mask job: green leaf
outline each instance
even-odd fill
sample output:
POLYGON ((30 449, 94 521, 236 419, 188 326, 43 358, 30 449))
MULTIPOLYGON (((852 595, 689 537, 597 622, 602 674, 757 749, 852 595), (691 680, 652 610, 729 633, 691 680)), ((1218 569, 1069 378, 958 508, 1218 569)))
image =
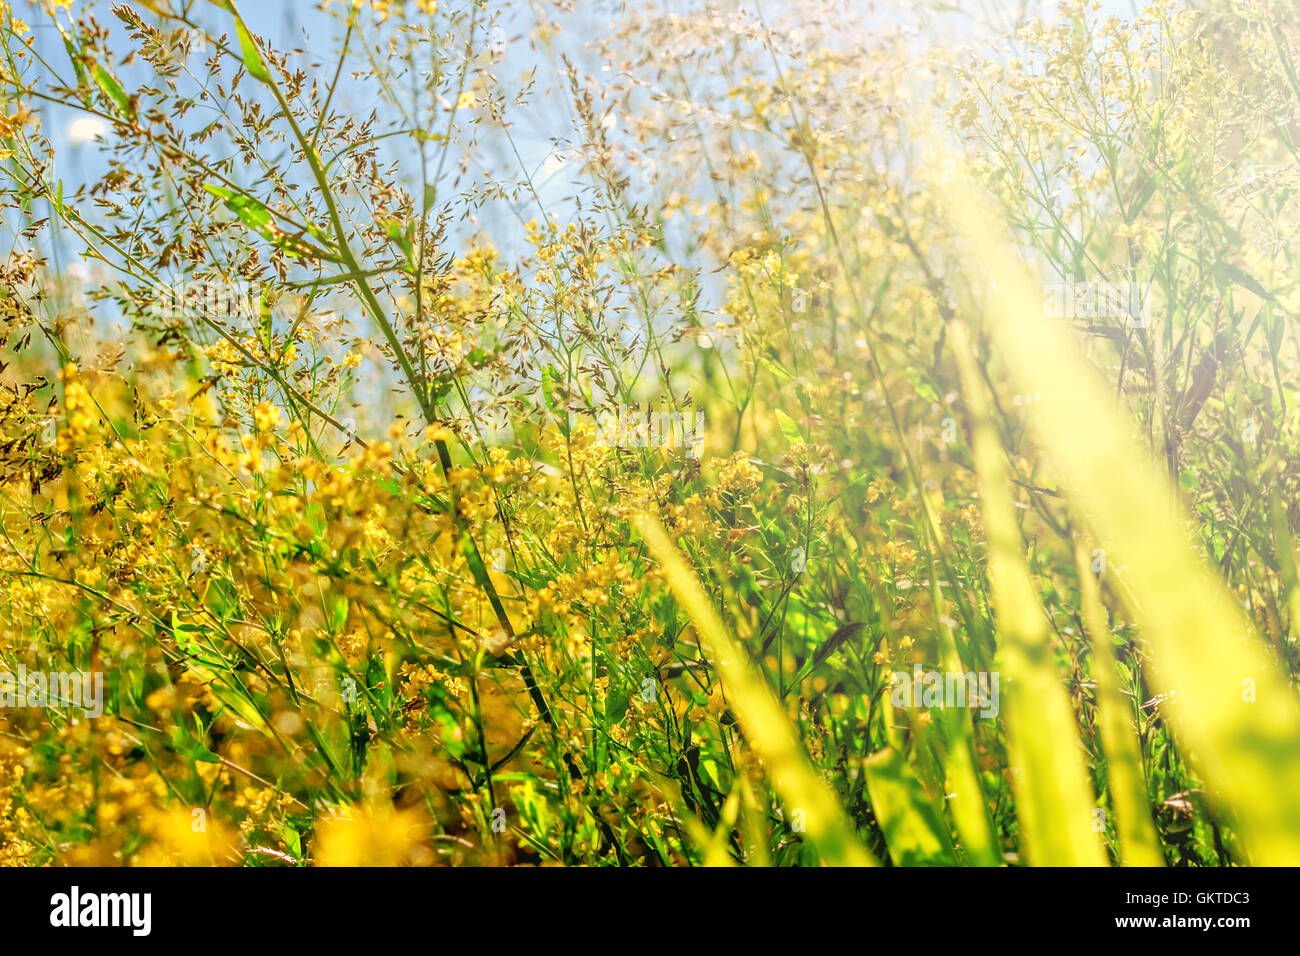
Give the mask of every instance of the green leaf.
POLYGON ((208 763, 219 763, 221 759, 198 739, 187 731, 183 725, 179 724, 172 729, 171 742, 173 748, 176 752, 193 761, 208 763))
POLYGON ((100 65, 96 64, 93 73, 95 80, 105 95, 115 103, 121 114, 131 119, 135 119, 135 111, 130 99, 119 82, 100 65))
POLYGON ((891 858, 898 866, 956 865, 955 853, 946 827, 941 816, 926 794, 920 781, 908 766, 903 755, 891 746, 869 757, 864 764, 867 786, 873 812, 880 823, 891 858))
POLYGON ((932 383, 919 372, 910 368, 905 368, 904 373, 918 395, 932 404, 937 404, 940 400, 938 393, 932 383))
POLYGON ((346 625, 349 612, 349 601, 345 595, 339 594, 332 601, 330 628, 332 632, 341 633, 346 625))
POLYGON ((770 371, 777 377, 789 381, 793 381, 793 377, 791 373, 778 363, 768 356, 760 354, 758 357, 761 364, 770 371))
POLYGON ((383 222, 384 230, 389 239, 396 243, 403 253, 409 271, 413 270, 414 262, 413 224, 403 224, 400 220, 392 219, 383 222))
POLYGON ((1154 175, 1148 175, 1144 181, 1136 187, 1127 212, 1127 218, 1130 222, 1136 218, 1154 194, 1160 180, 1154 175))
POLYGON ((1233 264, 1224 262, 1219 264, 1216 268, 1216 275, 1222 279, 1228 279, 1245 288, 1266 301, 1276 301, 1275 296, 1264 287, 1257 279, 1241 268, 1233 264))
POLYGON ((545 404, 548 410, 556 417, 558 426, 562 434, 567 438, 569 434, 570 422, 568 414, 562 414, 553 393, 560 378, 560 371, 553 366, 548 364, 544 368, 542 374, 542 391, 545 404))
POLYGON ((241 18, 236 18, 236 29, 244 64, 251 76, 264 83, 271 83, 271 76, 261 56, 254 39, 245 26, 241 18))
POLYGON ((174 609, 171 614, 171 623, 172 633, 179 649, 184 653, 192 656, 197 655, 200 649, 196 641, 195 634, 202 632, 192 630, 182 623, 177 613, 174 609))
MULTIPOLYGON (((331 249, 322 249, 308 242, 299 234, 286 233, 276 222, 274 214, 263 204, 249 195, 211 184, 204 184, 203 188, 209 193, 222 199, 227 207, 246 225, 252 228, 264 239, 287 254, 297 257, 338 262, 341 258, 331 249)), ((318 227, 308 226, 307 230, 314 235, 324 236, 318 227)))
POLYGON ((286 822, 282 827, 281 832, 281 836, 285 843, 286 849, 289 854, 295 858, 300 858, 302 854, 301 841, 301 835, 297 829, 286 822))
POLYGON ((544 368, 542 374, 542 386, 543 398, 547 408, 553 413, 557 412, 553 391, 559 373, 553 366, 548 364, 544 368))
POLYGON ((786 413, 779 409, 775 409, 775 414, 783 434, 788 444, 792 447, 804 443, 804 438, 797 424, 786 413))
POLYGON ((87 76, 82 57, 80 52, 60 26, 60 32, 63 37, 63 41, 71 62, 77 75, 79 84, 85 84, 87 80, 87 76))
POLYGON ((606 699, 605 710, 605 716, 607 721, 612 724, 620 723, 627 712, 630 701, 630 696, 626 690, 620 687, 616 687, 611 689, 606 699))
POLYGON ((859 622, 851 622, 836 630, 815 652, 812 659, 812 664, 814 668, 824 661, 850 638, 862 630, 865 625, 859 622))

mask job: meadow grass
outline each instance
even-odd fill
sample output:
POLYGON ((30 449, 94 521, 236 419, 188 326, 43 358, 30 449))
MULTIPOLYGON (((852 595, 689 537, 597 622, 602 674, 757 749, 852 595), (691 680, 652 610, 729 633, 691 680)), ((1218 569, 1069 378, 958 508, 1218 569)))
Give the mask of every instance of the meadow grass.
POLYGON ((17 865, 1288 865, 1300 862, 1300 702, 1296 695, 1300 480, 1297 216, 1300 23, 1284 2, 1157 3, 1123 19, 1071 0, 997 38, 962 10, 909 6, 890 27, 832 4, 672 6, 394 2, 322 3, 306 49, 259 34, 249 5, 154 3, 85 11, 67 3, 0 3, 0 193, 10 251, 0 265, 0 670, 103 676, 103 710, 0 703, 0 862, 17 865), (69 137, 95 161, 68 163, 69 137))

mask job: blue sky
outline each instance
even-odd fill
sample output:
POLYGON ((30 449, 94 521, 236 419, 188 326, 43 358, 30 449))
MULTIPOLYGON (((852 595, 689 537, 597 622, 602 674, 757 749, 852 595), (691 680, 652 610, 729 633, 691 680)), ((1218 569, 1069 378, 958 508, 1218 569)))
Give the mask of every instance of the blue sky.
MULTIPOLYGON (((512 132, 524 166, 536 176, 548 207, 561 204, 573 186, 552 138, 567 133, 571 120, 559 97, 541 97, 556 80, 542 72, 534 108, 515 117, 512 132)), ((882 0, 868 5, 852 2, 845 5, 883 26, 903 26, 979 42, 971 28, 972 17, 986 18, 998 11, 1041 13, 1055 10, 1055 0, 960 0, 947 6, 940 0, 926 5, 940 12, 924 13, 922 5, 906 0, 882 0)), ((256 32, 267 37, 274 48, 307 48, 327 62, 338 47, 341 31, 336 19, 306 0, 243 0, 239 8, 256 32)), ((559 18, 565 27, 555 47, 595 73, 599 66, 585 49, 620 11, 643 12, 646 8, 620 0, 577 0, 573 16, 559 18)), ((75 143, 74 112, 45 107, 45 130, 55 143, 60 176, 68 193, 77 182, 95 178, 105 169, 93 143, 75 143)), ((508 42, 505 60, 496 71, 507 85, 533 66, 546 61, 529 47, 528 34, 535 22, 531 5, 516 0, 493 4, 508 42)), ((18 0, 12 5, 35 29, 37 49, 53 63, 63 67, 68 62, 56 30, 38 27, 46 18, 38 12, 22 12, 33 0, 18 0)), ((127 50, 125 29, 112 14, 110 0, 74 1, 73 11, 86 10, 118 36, 117 49, 127 50)), ((191 14, 215 36, 231 30, 229 17, 214 4, 196 3, 191 14)), ((362 115, 373 107, 373 96, 344 79, 335 103, 362 115)), ((763 15, 772 23, 783 13, 798 15, 799 3, 764 2, 763 15)), ((1134 0, 1104 0, 1103 11, 1128 16, 1133 12, 1134 0)), ((663 7, 681 11, 703 5, 692 0, 669 0, 663 7)), ((196 127, 203 122, 201 110, 191 114, 196 127)), ((459 0, 443 0, 448 8, 459 0)))
MULTIPOLYGON (((539 66, 538 88, 527 109, 513 113, 511 135, 520 157, 518 163, 498 136, 485 131, 475 162, 494 163, 499 179, 518 179, 521 164, 531 176, 544 206, 562 219, 576 192, 576 163, 567 162, 555 139, 568 135, 573 123, 566 91, 550 70, 557 59, 535 50, 529 40, 536 16, 530 4, 509 2, 494 4, 506 42, 505 59, 492 70, 509 90, 533 66, 539 66)), ((873 4, 845 3, 856 14, 865 11, 869 22, 915 30, 922 37, 932 32, 975 45, 983 42, 972 26, 972 18, 986 19, 998 10, 1044 16, 1055 10, 1055 0, 1027 0, 1027 7, 1017 0, 963 0, 960 4, 927 13, 920 5, 902 0, 882 0, 873 4)), ((330 70, 342 36, 338 20, 305 0, 242 0, 239 8, 255 31, 265 36, 273 47, 307 49, 330 70)), ((56 145, 58 176, 67 195, 79 184, 96 180, 107 168, 95 142, 85 140, 85 120, 78 128, 76 111, 42 106, 44 129, 56 145)), ((560 19, 565 29, 555 41, 556 50, 573 58, 584 71, 599 76, 600 66, 591 47, 616 16, 646 14, 646 8, 620 0, 578 0, 574 14, 562 18, 547 6, 547 13, 560 19)), ((517 207, 518 217, 502 206, 485 212, 476 222, 457 224, 453 239, 463 242, 478 229, 489 234, 508 261, 524 250, 519 221, 533 218, 538 212, 529 199, 517 207)), ((37 50, 55 66, 71 74, 59 36, 39 11, 22 11, 32 0, 16 0, 14 7, 35 29, 37 50)), ((400 162, 408 190, 418 192, 418 170, 410 137, 401 137, 384 142, 380 154, 400 162)), ((333 103, 340 110, 363 116, 375 106, 372 92, 345 77, 333 103)), ((125 28, 112 13, 109 0, 74 3, 74 11, 87 10, 115 35, 114 49, 130 49, 125 28)), ((214 36, 233 31, 229 16, 212 3, 195 3, 192 15, 214 36)), ((798 15, 799 4, 765 0, 762 9, 767 22, 774 25, 782 15, 798 15)), ((1105 0, 1102 11, 1125 15, 1132 13, 1132 0, 1105 0)), ((681 11, 701 6, 694 0, 668 0, 666 9, 681 11)), ((203 109, 196 109, 186 120, 195 130, 207 122, 203 109)), ((242 86, 243 95, 257 95, 256 83, 242 86)), ((1007 51, 1005 43, 987 47, 990 54, 1007 51)), ((464 0, 444 0, 445 10, 464 0)), ((123 69, 122 77, 129 87, 132 75, 123 69)), ((444 177, 443 196, 450 184, 450 173, 444 177)))

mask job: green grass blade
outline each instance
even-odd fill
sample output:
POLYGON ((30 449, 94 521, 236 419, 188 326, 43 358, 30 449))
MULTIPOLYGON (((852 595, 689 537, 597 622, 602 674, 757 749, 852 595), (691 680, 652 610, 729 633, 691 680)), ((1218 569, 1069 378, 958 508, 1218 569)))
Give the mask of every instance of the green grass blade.
POLYGON ((1289 683, 1222 582, 1193 549, 1180 524, 1181 509, 1170 484, 1131 435, 1131 427, 1097 374, 1092 374, 1063 331, 1044 319, 1041 294, 1015 250, 1002 237, 997 218, 976 200, 975 185, 965 177, 946 190, 954 218, 978 266, 994 281, 999 306, 987 312, 988 327, 1019 389, 1041 395, 1033 425, 1037 437, 1053 455, 1067 480, 1069 497, 1090 517, 1097 539, 1108 549, 1110 566, 1128 566, 1123 579, 1137 600, 1132 610, 1150 647, 1152 664, 1147 676, 1158 691, 1175 695, 1164 703, 1188 761, 1207 782, 1210 805, 1235 819, 1252 862, 1265 865, 1300 865, 1300 706, 1289 683))
POLYGON ((864 767, 872 809, 881 825, 890 854, 895 864, 900 866, 955 865, 956 859, 946 826, 940 814, 925 793, 923 786, 908 766, 903 755, 891 746, 874 754, 865 761, 864 767))
POLYGON ((1107 767, 1122 864, 1137 866, 1164 866, 1150 812, 1150 801, 1144 784, 1141 755, 1131 716, 1131 710, 1120 691, 1110 632, 1097 585, 1081 542, 1076 540, 1076 561, 1080 582, 1082 617, 1091 638, 1093 653, 1093 677, 1096 684, 1098 721, 1107 767))
POLYGON ((999 632, 999 667, 1006 684, 1002 696, 1024 858, 1032 865, 1105 865, 1107 859, 1091 825, 1094 803, 1069 698, 1049 646, 1047 624, 1023 558, 1023 544, 1015 518, 1003 453, 989 418, 963 327, 954 325, 954 342, 961 366, 965 396, 974 418, 973 449, 983 497, 982 514, 989 546, 989 573, 999 632))
POLYGON ((727 632, 698 581, 656 520, 644 516, 638 523, 639 531, 663 570, 668 585, 697 630, 700 640, 715 662, 728 692, 733 710, 749 742, 762 757, 773 782, 790 811, 804 810, 808 837, 813 842, 827 865, 873 866, 872 856, 858 841, 834 794, 818 777, 809 764, 789 720, 772 691, 750 665, 742 649, 727 632))

